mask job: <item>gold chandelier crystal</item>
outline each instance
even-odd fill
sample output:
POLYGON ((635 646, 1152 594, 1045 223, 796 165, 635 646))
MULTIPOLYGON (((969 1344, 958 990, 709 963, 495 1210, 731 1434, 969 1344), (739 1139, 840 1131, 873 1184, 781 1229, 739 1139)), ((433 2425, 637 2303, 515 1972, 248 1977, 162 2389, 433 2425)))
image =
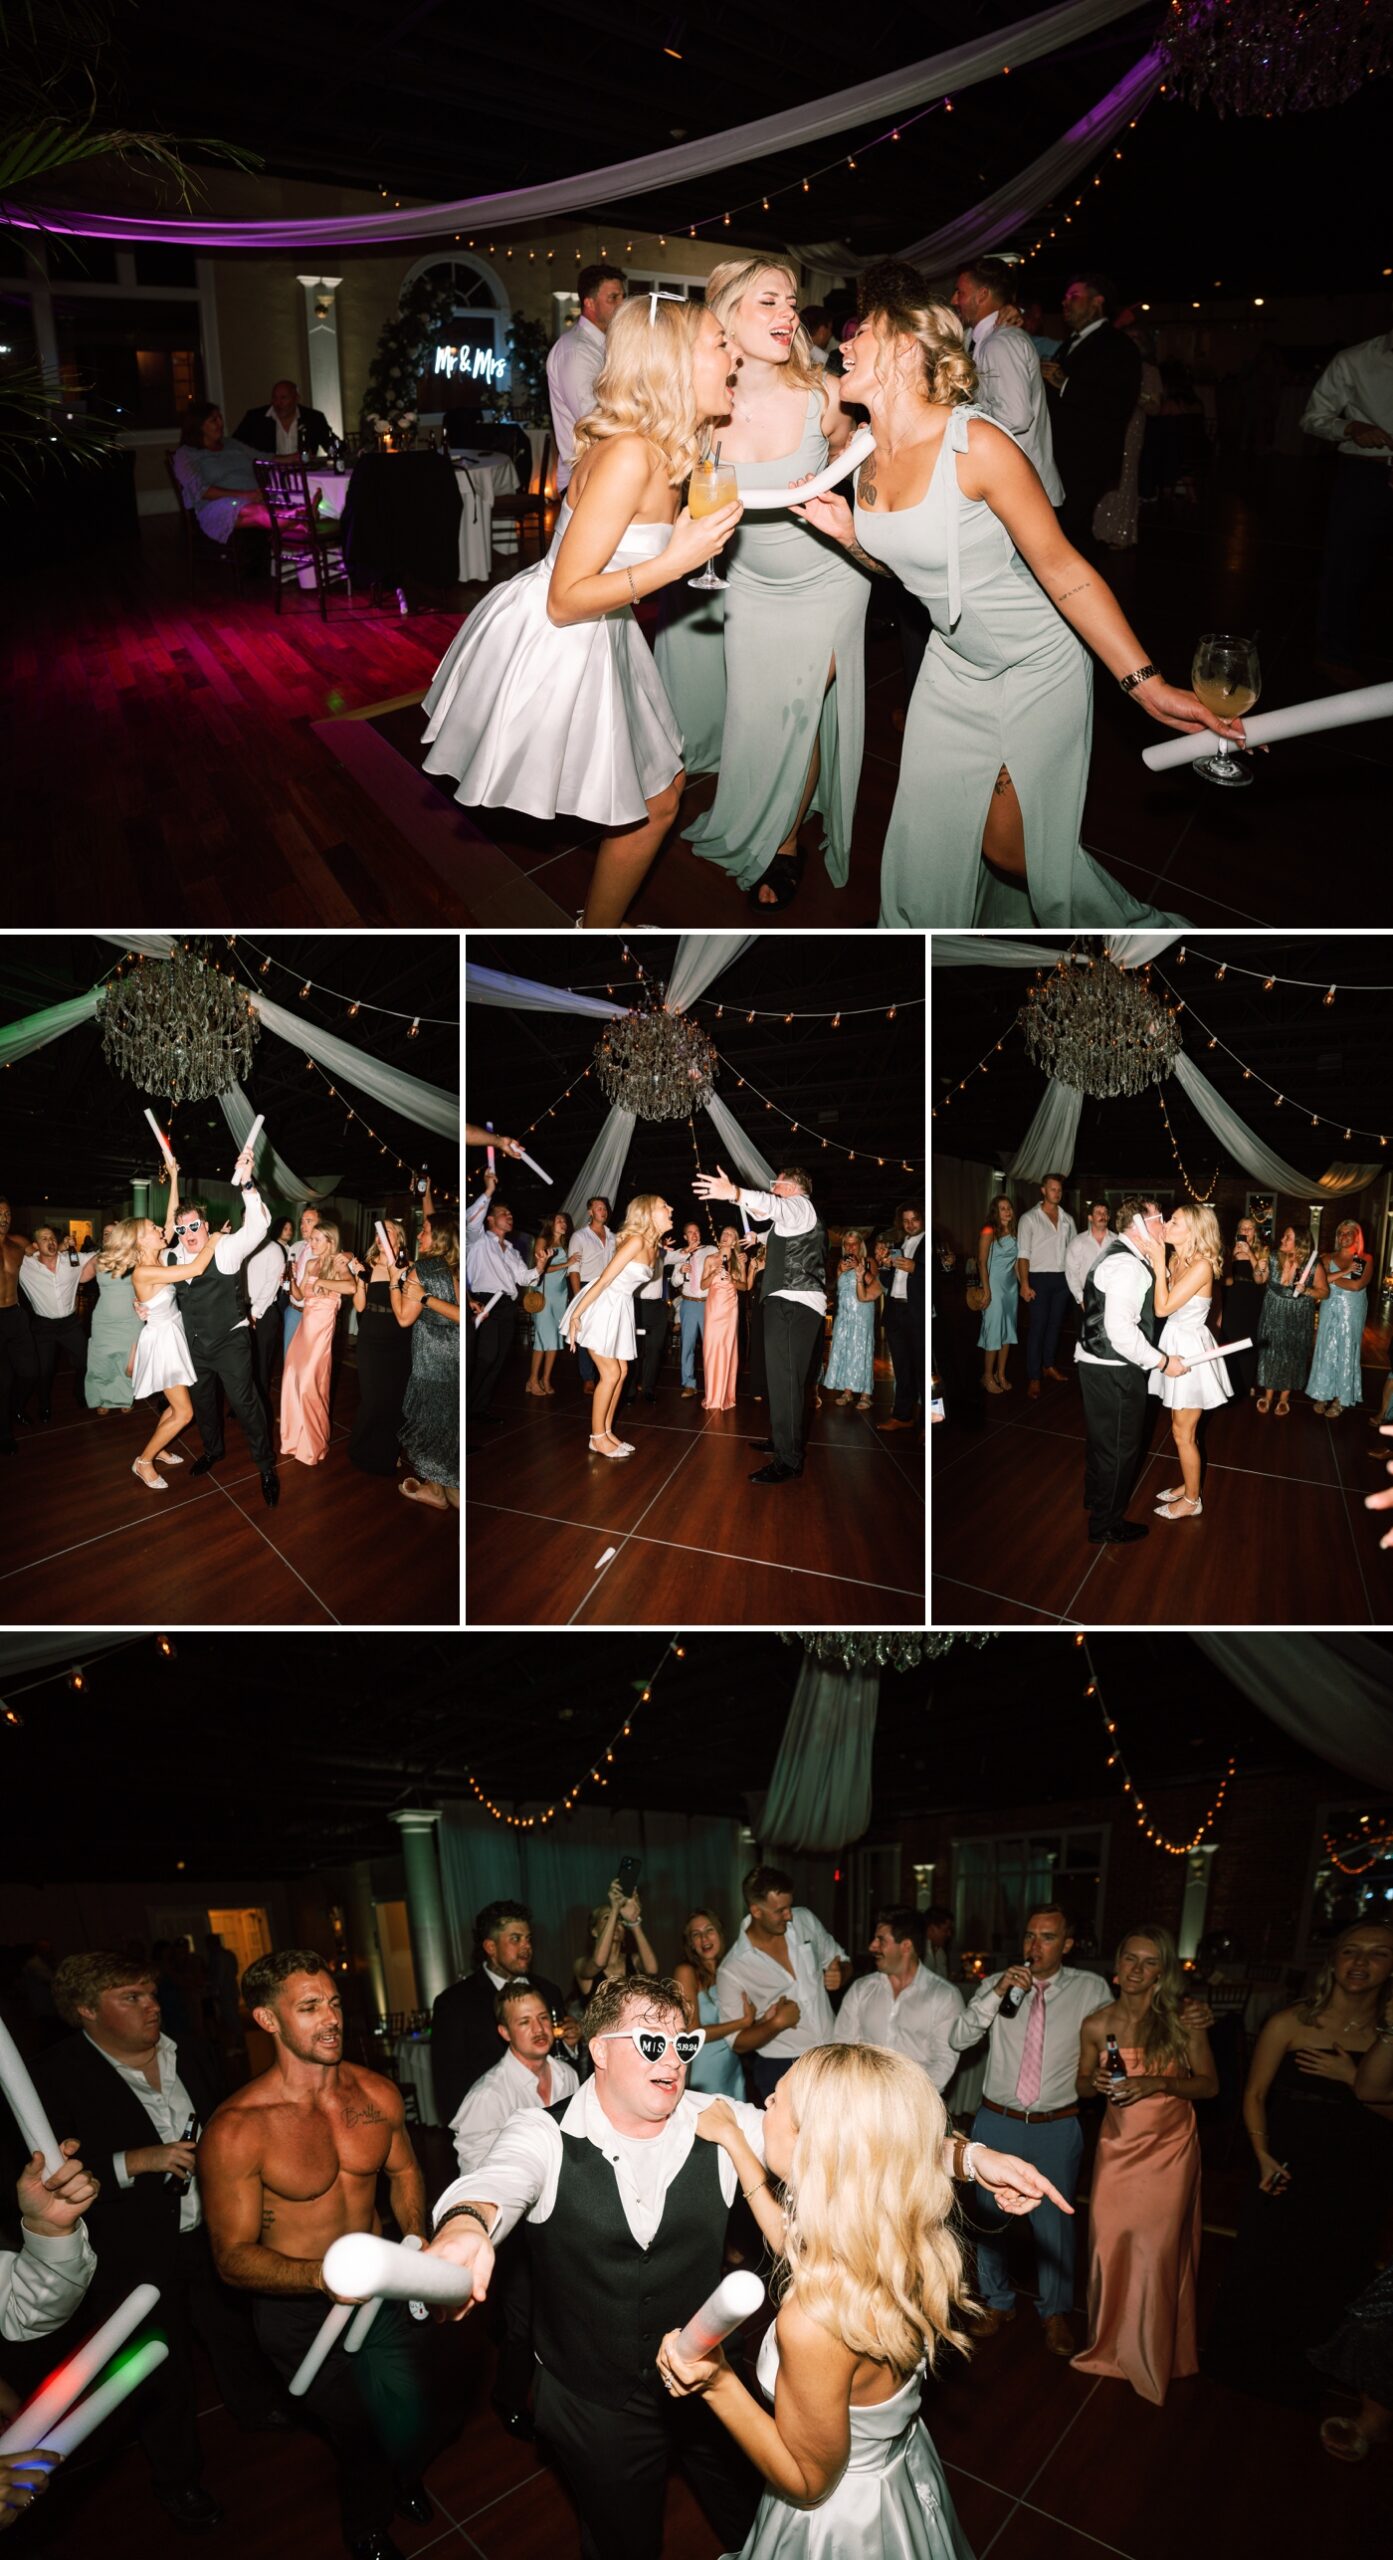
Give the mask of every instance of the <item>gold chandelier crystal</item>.
POLYGON ((1031 987, 1021 1017, 1027 1050, 1032 1062, 1055 1081, 1096 1098, 1138 1094, 1171 1073, 1182 1044, 1175 1012, 1142 972, 1123 971, 1109 957, 1084 955, 1064 959, 1031 987))

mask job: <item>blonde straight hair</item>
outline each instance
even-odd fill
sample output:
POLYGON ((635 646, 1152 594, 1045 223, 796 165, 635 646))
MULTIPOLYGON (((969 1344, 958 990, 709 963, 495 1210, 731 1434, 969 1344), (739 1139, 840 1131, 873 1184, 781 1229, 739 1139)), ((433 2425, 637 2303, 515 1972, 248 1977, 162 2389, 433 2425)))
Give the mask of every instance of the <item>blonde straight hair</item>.
MULTIPOLYGON (((1297 2005, 1297 2016, 1305 2024, 1315 2024, 1336 1991, 1334 1959, 1348 1939, 1374 1929, 1393 1936, 1393 1922, 1372 1918, 1354 1924, 1340 1933, 1329 1951, 1321 1971, 1306 2000, 1297 2005)), ((1393 1972, 1386 1978, 1376 2014, 1376 2029, 1381 2037, 1387 2037, 1393 2030, 1393 1972)))
POLYGON ((639 435, 648 441, 662 458, 669 484, 677 488, 687 479, 702 448, 701 424, 692 375, 692 357, 704 307, 698 303, 657 299, 646 295, 628 298, 616 313, 606 334, 604 362, 595 384, 595 406, 575 427, 574 447, 577 463, 590 446, 620 435, 639 435))
POLYGON ((1177 1209, 1176 1216, 1185 1222, 1188 1234, 1188 1245, 1177 1250, 1177 1261, 1182 1269, 1187 1269, 1198 1259, 1208 1259, 1216 1284, 1222 1274, 1224 1254, 1221 1231, 1217 1215, 1211 1207, 1189 1202, 1177 1209))
POLYGON ((651 1265, 659 1249, 659 1231, 656 1225, 655 1214, 658 1204, 658 1195, 634 1195, 628 1202, 622 1226, 616 1239, 616 1246, 632 1236, 638 1238, 644 1250, 644 1258, 651 1265))
POLYGON ((1178 2012, 1187 1994, 1175 1942, 1168 1930, 1146 1924, 1128 1931, 1118 1947, 1115 1967, 1119 1975, 1124 1949, 1136 1939, 1154 1946, 1161 1959, 1161 1967, 1152 1994, 1151 2005, 1141 2025, 1141 2047, 1149 2064, 1161 2069, 1173 2062, 1182 2073, 1188 2065, 1188 2040, 1178 2012))
POLYGON ((932 2369, 945 2342, 966 2354, 969 2340, 954 2318, 969 2307, 964 2291, 962 2250, 951 2228, 955 2191, 940 2161, 947 2120, 942 2100, 919 2065, 881 2046, 832 2044, 816 2048, 796 2060, 781 2085, 795 2125, 783 2257, 775 2288, 854 2352, 883 2362, 904 2379, 926 2360, 932 2369))
MULTIPOLYGON (((727 330, 737 305, 766 274, 786 282, 798 303, 799 285, 793 269, 775 258, 721 262, 706 279, 705 304, 727 330)), ((778 369, 791 386, 820 393, 826 388, 823 372, 812 357, 808 336, 799 319, 795 324, 787 365, 778 369)))

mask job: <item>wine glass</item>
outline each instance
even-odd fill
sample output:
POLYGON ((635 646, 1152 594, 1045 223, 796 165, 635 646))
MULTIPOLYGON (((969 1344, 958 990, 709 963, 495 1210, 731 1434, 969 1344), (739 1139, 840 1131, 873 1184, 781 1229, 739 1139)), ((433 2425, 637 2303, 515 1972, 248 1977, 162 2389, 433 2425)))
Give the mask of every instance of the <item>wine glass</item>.
MULTIPOLYGON (((714 457, 705 457, 694 465, 689 488, 688 507, 691 518, 696 521, 717 513, 735 501, 738 495, 738 481, 735 466, 729 463, 722 464, 714 457)), ((688 587, 701 591, 724 589, 729 583, 716 574, 714 556, 701 574, 687 580, 688 587)))
MULTIPOLYGON (((1205 706, 1221 718, 1240 719, 1259 700, 1261 677, 1256 645, 1247 638, 1226 632, 1203 635, 1197 644, 1192 670, 1192 687, 1205 706)), ((1225 787, 1245 787, 1254 780, 1251 771, 1239 762, 1229 739, 1220 737, 1216 752, 1197 761, 1192 769, 1204 778, 1225 787)))

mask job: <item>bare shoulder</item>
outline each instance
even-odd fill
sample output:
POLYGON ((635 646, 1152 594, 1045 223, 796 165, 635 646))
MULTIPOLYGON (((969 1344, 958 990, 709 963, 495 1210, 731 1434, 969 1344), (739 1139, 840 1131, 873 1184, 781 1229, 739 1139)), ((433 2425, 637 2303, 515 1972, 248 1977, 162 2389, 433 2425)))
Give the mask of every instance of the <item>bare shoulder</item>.
POLYGON ((782 2304, 775 2321, 782 2371, 791 2368, 791 2376, 805 2376, 816 2381, 846 2383, 858 2362, 857 2354, 829 2329, 809 2315, 791 2298, 782 2304))
POLYGON ((634 432, 602 439, 587 450, 581 498, 595 490, 612 500, 626 498, 636 505, 660 469, 654 447, 644 437, 634 432))
POLYGON ((233 2175, 245 2174, 260 2166, 265 2129, 263 2104, 258 2103, 254 2093, 260 2084, 253 2083, 222 2101, 205 2127, 199 2141, 200 2175, 210 2168, 221 2169, 233 2175))

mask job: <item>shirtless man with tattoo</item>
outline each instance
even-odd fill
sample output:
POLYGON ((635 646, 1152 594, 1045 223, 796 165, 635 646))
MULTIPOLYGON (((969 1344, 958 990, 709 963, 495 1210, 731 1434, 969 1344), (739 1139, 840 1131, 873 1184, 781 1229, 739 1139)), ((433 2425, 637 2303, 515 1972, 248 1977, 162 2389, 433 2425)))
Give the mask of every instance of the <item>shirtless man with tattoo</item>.
MULTIPOLYGON (((271 2067, 218 2108, 199 2144, 198 2171, 213 2252, 223 2282, 255 2293, 254 2318, 258 2341, 284 2378, 292 2377, 333 2303, 321 2273, 325 2250, 344 2233, 380 2231, 376 2180, 385 2172, 394 2219, 403 2237, 426 2234, 424 2185, 405 2126, 402 2093, 380 2074, 343 2059, 343 2009, 333 1974, 316 1951, 299 1949, 262 1956, 242 1975, 242 1998, 274 2046, 271 2067)), ((393 2509, 423 2524, 436 2513, 419 2477, 433 2424, 413 2349, 413 2323, 404 2304, 382 2304, 363 2345, 350 2359, 337 2342, 303 2400, 336 2455, 345 2540, 354 2560, 400 2560, 388 2530, 393 2509)))
POLYGON ((19 1269, 24 1260, 34 1249, 28 1238, 13 1232, 10 1202, 0 1195, 0 1455, 15 1454, 13 1425, 38 1378, 37 1359, 27 1309, 19 1290, 19 1269))

